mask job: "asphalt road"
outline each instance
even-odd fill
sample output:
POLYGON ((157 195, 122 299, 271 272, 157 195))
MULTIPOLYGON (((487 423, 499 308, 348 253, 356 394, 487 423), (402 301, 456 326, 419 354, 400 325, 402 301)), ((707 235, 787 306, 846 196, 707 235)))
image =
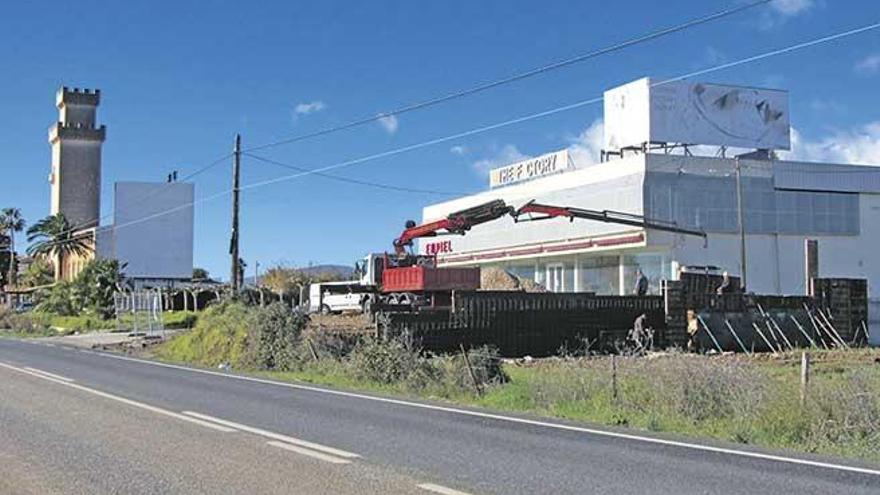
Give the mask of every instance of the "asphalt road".
POLYGON ((94 352, 0 338, 0 493, 28 494, 81 493, 512 493, 583 493, 880 494, 880 467, 824 458, 742 448, 736 445, 700 443, 624 430, 613 430, 453 407, 244 378, 227 374, 169 366, 94 352))

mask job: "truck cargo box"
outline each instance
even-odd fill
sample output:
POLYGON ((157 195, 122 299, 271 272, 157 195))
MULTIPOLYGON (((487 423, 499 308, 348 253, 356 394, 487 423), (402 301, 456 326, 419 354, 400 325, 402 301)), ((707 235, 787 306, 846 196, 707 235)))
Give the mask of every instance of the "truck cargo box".
POLYGON ((421 266, 389 268, 382 273, 383 293, 414 292, 430 292, 460 290, 474 290, 479 288, 480 282, 480 268, 441 268, 421 266))

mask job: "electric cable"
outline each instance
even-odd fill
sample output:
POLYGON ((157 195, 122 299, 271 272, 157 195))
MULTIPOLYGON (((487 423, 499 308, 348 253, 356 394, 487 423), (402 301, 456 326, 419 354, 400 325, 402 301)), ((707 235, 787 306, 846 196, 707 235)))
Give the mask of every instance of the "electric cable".
MULTIPOLYGON (((365 156, 311 169, 307 172, 301 172, 248 184, 239 189, 248 190, 305 176, 342 168, 365 162, 396 155, 437 144, 478 134, 593 104, 602 101, 602 97, 595 97, 570 104, 449 135, 365 156)), ((834 41, 880 28, 880 21, 863 26, 809 40, 734 61, 697 70, 672 78, 653 83, 652 87, 660 86, 692 77, 712 73, 834 41)), ((162 212, 158 212, 114 227, 121 228, 137 224, 230 194, 234 191, 230 189, 212 194, 162 212)))
POLYGON ((386 118, 403 114, 474 94, 561 68, 617 51, 639 44, 739 13, 775 1, 773 0, 758 0, 750 3, 738 5, 673 26, 654 31, 640 36, 579 55, 540 66, 499 79, 406 105, 370 116, 360 118, 338 125, 244 149, 244 151, 255 151, 280 146, 321 136, 360 126, 386 118))
MULTIPOLYGON (((333 180, 382 189, 408 193, 423 194, 430 194, 448 196, 459 196, 473 194, 459 191, 444 191, 425 189, 412 188, 381 183, 350 178, 326 173, 316 172, 315 175, 333 180)), ((302 172, 311 172, 310 169, 281 162, 263 157, 247 152, 243 152, 243 154, 262 162, 302 172)))

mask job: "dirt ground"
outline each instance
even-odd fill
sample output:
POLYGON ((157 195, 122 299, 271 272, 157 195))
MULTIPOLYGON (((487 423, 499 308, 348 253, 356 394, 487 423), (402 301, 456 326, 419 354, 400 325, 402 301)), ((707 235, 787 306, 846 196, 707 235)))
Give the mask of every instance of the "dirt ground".
POLYGON ((370 334, 375 332, 375 327, 368 317, 362 314, 356 313, 347 314, 331 315, 313 314, 309 315, 310 320, 307 326, 308 330, 320 332, 321 331, 328 331, 336 333, 370 334))

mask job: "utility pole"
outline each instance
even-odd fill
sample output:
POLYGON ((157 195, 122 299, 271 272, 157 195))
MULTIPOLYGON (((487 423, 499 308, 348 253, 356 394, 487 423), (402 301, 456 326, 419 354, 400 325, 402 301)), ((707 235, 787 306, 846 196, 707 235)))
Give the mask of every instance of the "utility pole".
POLYGON ((736 192, 737 202, 737 207, 738 227, 740 239, 740 260, 741 282, 741 290, 745 293, 747 285, 747 278, 746 271, 747 267, 746 256, 746 238, 744 222, 743 202, 740 158, 736 156, 735 161, 736 192))
POLYGON ((231 263, 231 286, 233 294, 238 294, 240 289, 239 252, 239 210, 240 176, 241 144, 241 138, 240 134, 236 134, 233 155, 233 183, 232 206, 232 227, 230 247, 231 263))

